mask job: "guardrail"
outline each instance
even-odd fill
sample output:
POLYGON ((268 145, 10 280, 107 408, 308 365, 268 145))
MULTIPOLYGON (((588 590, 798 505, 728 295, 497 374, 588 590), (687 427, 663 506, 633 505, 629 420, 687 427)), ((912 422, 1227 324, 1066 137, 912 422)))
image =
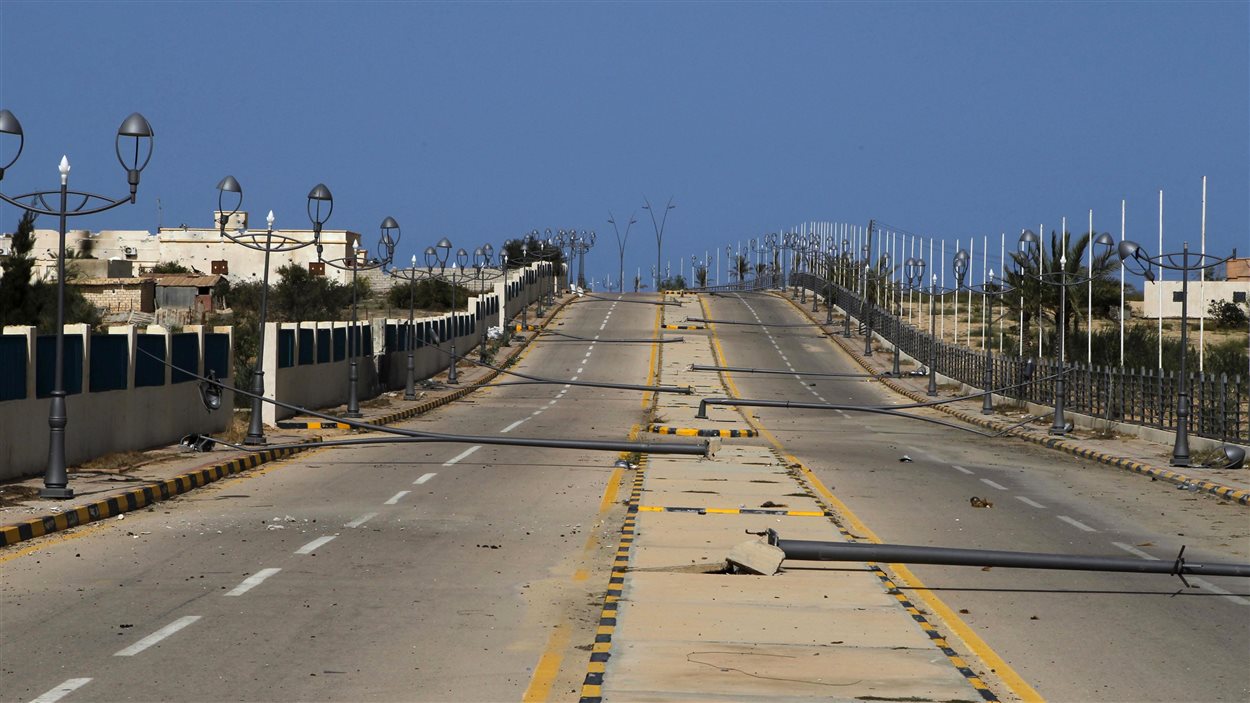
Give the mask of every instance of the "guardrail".
MULTIPOLYGON (((1177 428, 1177 396, 1179 385, 1176 372, 1159 369, 1134 369, 1077 363, 1066 364, 1065 408, 1069 411, 1105 420, 1149 427, 1174 432, 1177 428)), ((936 339, 934 359, 929 361, 931 334, 905 322, 877 304, 866 302, 852 291, 808 273, 794 273, 789 284, 804 288, 814 295, 831 295, 833 305, 849 313, 859 329, 866 325, 876 335, 920 363, 932 364, 938 374, 973 388, 981 387, 986 353, 936 339)), ((1188 431, 1194 435, 1223 441, 1250 442, 1250 377, 1194 373, 1187 374, 1192 403, 1188 431)), ((1002 397, 1049 406, 1054 406, 1060 365, 1053 359, 1038 359, 1032 380, 1002 393, 1002 397)), ((1028 357, 991 353, 990 360, 996 385, 1006 386, 1023 380, 1028 357)))

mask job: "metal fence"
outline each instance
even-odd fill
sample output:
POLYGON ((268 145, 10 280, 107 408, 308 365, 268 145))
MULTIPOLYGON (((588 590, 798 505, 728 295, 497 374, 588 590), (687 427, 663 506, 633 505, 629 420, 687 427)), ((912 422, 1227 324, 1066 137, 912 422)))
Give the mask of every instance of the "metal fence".
MULTIPOLYGON (((1175 372, 1156 369, 1138 369, 1070 363, 1066 367, 1065 410, 1108 420, 1176 431, 1179 380, 1175 372)), ((831 291, 833 304, 844 310, 911 357, 936 369, 937 373, 975 388, 981 386, 986 358, 985 352, 937 340, 932 343, 934 359, 930 359, 931 338, 928 331, 916 328, 877 305, 866 302, 854 292, 808 273, 791 274, 790 284, 823 295, 831 291)), ((1250 379, 1223 374, 1189 373, 1190 412, 1188 432, 1198 436, 1237 442, 1250 441, 1250 379)), ((1038 359, 1033 381, 1021 384, 1026 357, 990 353, 995 388, 1016 385, 1001 394, 1009 398, 1053 407, 1059 363, 1052 359, 1038 359)))

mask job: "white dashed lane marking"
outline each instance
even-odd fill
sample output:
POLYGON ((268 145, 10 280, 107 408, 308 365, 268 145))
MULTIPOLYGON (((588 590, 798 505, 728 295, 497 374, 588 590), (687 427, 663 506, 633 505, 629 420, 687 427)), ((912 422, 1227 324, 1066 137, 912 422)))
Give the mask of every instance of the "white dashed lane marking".
POLYGON ((1019 500, 1029 506, 1039 509, 1045 509, 1045 506, 1025 496, 1016 496, 1017 500, 1019 500))
POLYGON ((1077 520, 1067 516, 1059 515, 1057 518, 1062 521, 1075 527, 1080 530, 1093 533, 1099 531, 1077 520))
POLYGON ((181 617, 163 628, 131 645, 115 653, 114 656, 133 656, 140 653, 201 619, 200 615, 181 617))
POLYGON ((974 472, 962 466, 956 465, 952 465, 952 469, 953 468, 965 474, 969 474, 970 475, 974 473, 974 472))
POLYGON ((384 505, 393 505, 397 504, 402 498, 412 492, 408 490, 404 490, 398 492, 386 501, 385 501, 384 505))
POLYGON ((320 547, 328 543, 337 537, 337 535, 330 535, 318 538, 306 544, 295 551, 295 554, 310 554, 320 547))
POLYGON ((426 483, 437 475, 436 473, 426 473, 421 476, 414 481, 414 485, 420 485, 426 483))
POLYGON ((1147 560, 1158 560, 1158 558, 1133 546, 1120 542, 1112 541, 1112 545, 1138 557, 1147 560))
POLYGON ((1000 490, 1006 491, 1007 488, 998 483, 986 478, 981 478, 980 481, 993 488, 1000 490))
POLYGON ((74 691, 90 682, 92 678, 72 678, 65 681, 31 701, 31 703, 55 703, 74 691))
POLYGON ((481 448, 481 445, 473 445, 459 454, 449 460, 442 465, 446 467, 451 466, 466 458, 481 448))
POLYGON ((527 417, 523 419, 519 420, 512 423, 499 431, 502 433, 507 433, 514 429, 520 425, 528 419, 527 417))
POLYGON ((344 527, 351 528, 357 528, 379 514, 376 512, 371 512, 363 515, 350 522, 345 524, 344 527))
POLYGON ((224 594, 226 596, 231 596, 235 597, 240 596, 255 587, 259 585, 267 579, 281 571, 281 568, 266 568, 248 577, 232 590, 224 594))

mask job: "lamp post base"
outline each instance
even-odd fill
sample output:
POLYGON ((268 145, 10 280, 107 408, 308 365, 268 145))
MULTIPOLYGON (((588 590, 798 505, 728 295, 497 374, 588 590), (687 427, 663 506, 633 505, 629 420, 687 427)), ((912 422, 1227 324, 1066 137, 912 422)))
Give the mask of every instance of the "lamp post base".
POLYGON ((68 487, 45 487, 40 489, 39 494, 39 498, 52 499, 66 499, 73 498, 75 494, 73 489, 68 487))
POLYGON ((347 418, 354 419, 359 419, 364 416, 359 412, 355 412, 349 411, 344 413, 340 416, 347 418))
POLYGON ((403 398, 403 400, 408 401, 414 401, 418 399, 415 393, 406 393, 403 398))
POLYGON ((249 434, 244 438, 243 443, 244 445, 253 446, 262 446, 268 444, 267 438, 263 434, 259 435, 255 435, 249 434))

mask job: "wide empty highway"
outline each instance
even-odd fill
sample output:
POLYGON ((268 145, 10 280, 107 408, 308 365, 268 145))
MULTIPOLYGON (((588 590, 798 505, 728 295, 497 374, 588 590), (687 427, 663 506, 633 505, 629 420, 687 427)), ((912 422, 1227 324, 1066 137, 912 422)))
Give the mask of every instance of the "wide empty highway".
MULTIPOLYGON (((7 701, 471 701, 578 700, 589 671, 611 684, 614 668, 591 665, 618 552, 634 472, 616 467, 617 453, 455 443, 413 443, 310 451, 125 516, 0 551, 0 699, 7 701)), ((1243 508, 1010 439, 990 439, 935 425, 855 412, 752 409, 761 438, 724 438, 726 448, 739 445, 793 455, 833 492, 836 519, 850 534, 894 543, 1111 555, 1171 561, 1183 544, 1190 560, 1250 561, 1250 519, 1243 508), (990 500, 992 508, 973 508, 972 496, 990 500)), ((1039 697, 1059 701, 1242 701, 1250 699, 1250 590, 1232 579, 1191 579, 1192 589, 1167 576, 916 566, 905 593, 1003 700, 1039 697)), ((803 375, 861 370, 789 302, 771 293, 702 296, 709 319, 748 323, 667 334, 717 352, 725 365, 792 370, 788 375, 732 373, 725 382, 742 397, 867 405, 906 401, 869 379, 803 375)), ((650 419, 650 393, 557 384, 503 383, 400 425, 412 429, 475 435, 623 440, 650 419)), ((650 344, 661 318, 643 296, 581 298, 567 306, 513 368, 538 377, 646 384, 661 367, 662 345, 650 344)), ((734 686, 743 673, 724 664, 725 685, 699 700, 776 700, 755 675, 750 693, 734 686)), ((890 628, 917 628, 901 605, 890 628)), ((838 697, 827 688, 812 688, 811 697, 838 697)), ((721 388, 719 375, 704 371, 707 385, 721 388)), ((956 669, 935 649, 936 665, 956 669)), ((689 325, 669 312, 663 322, 689 325)), ((838 660, 824 662, 836 679, 838 660)), ((978 697, 970 685, 958 699, 978 697)))

